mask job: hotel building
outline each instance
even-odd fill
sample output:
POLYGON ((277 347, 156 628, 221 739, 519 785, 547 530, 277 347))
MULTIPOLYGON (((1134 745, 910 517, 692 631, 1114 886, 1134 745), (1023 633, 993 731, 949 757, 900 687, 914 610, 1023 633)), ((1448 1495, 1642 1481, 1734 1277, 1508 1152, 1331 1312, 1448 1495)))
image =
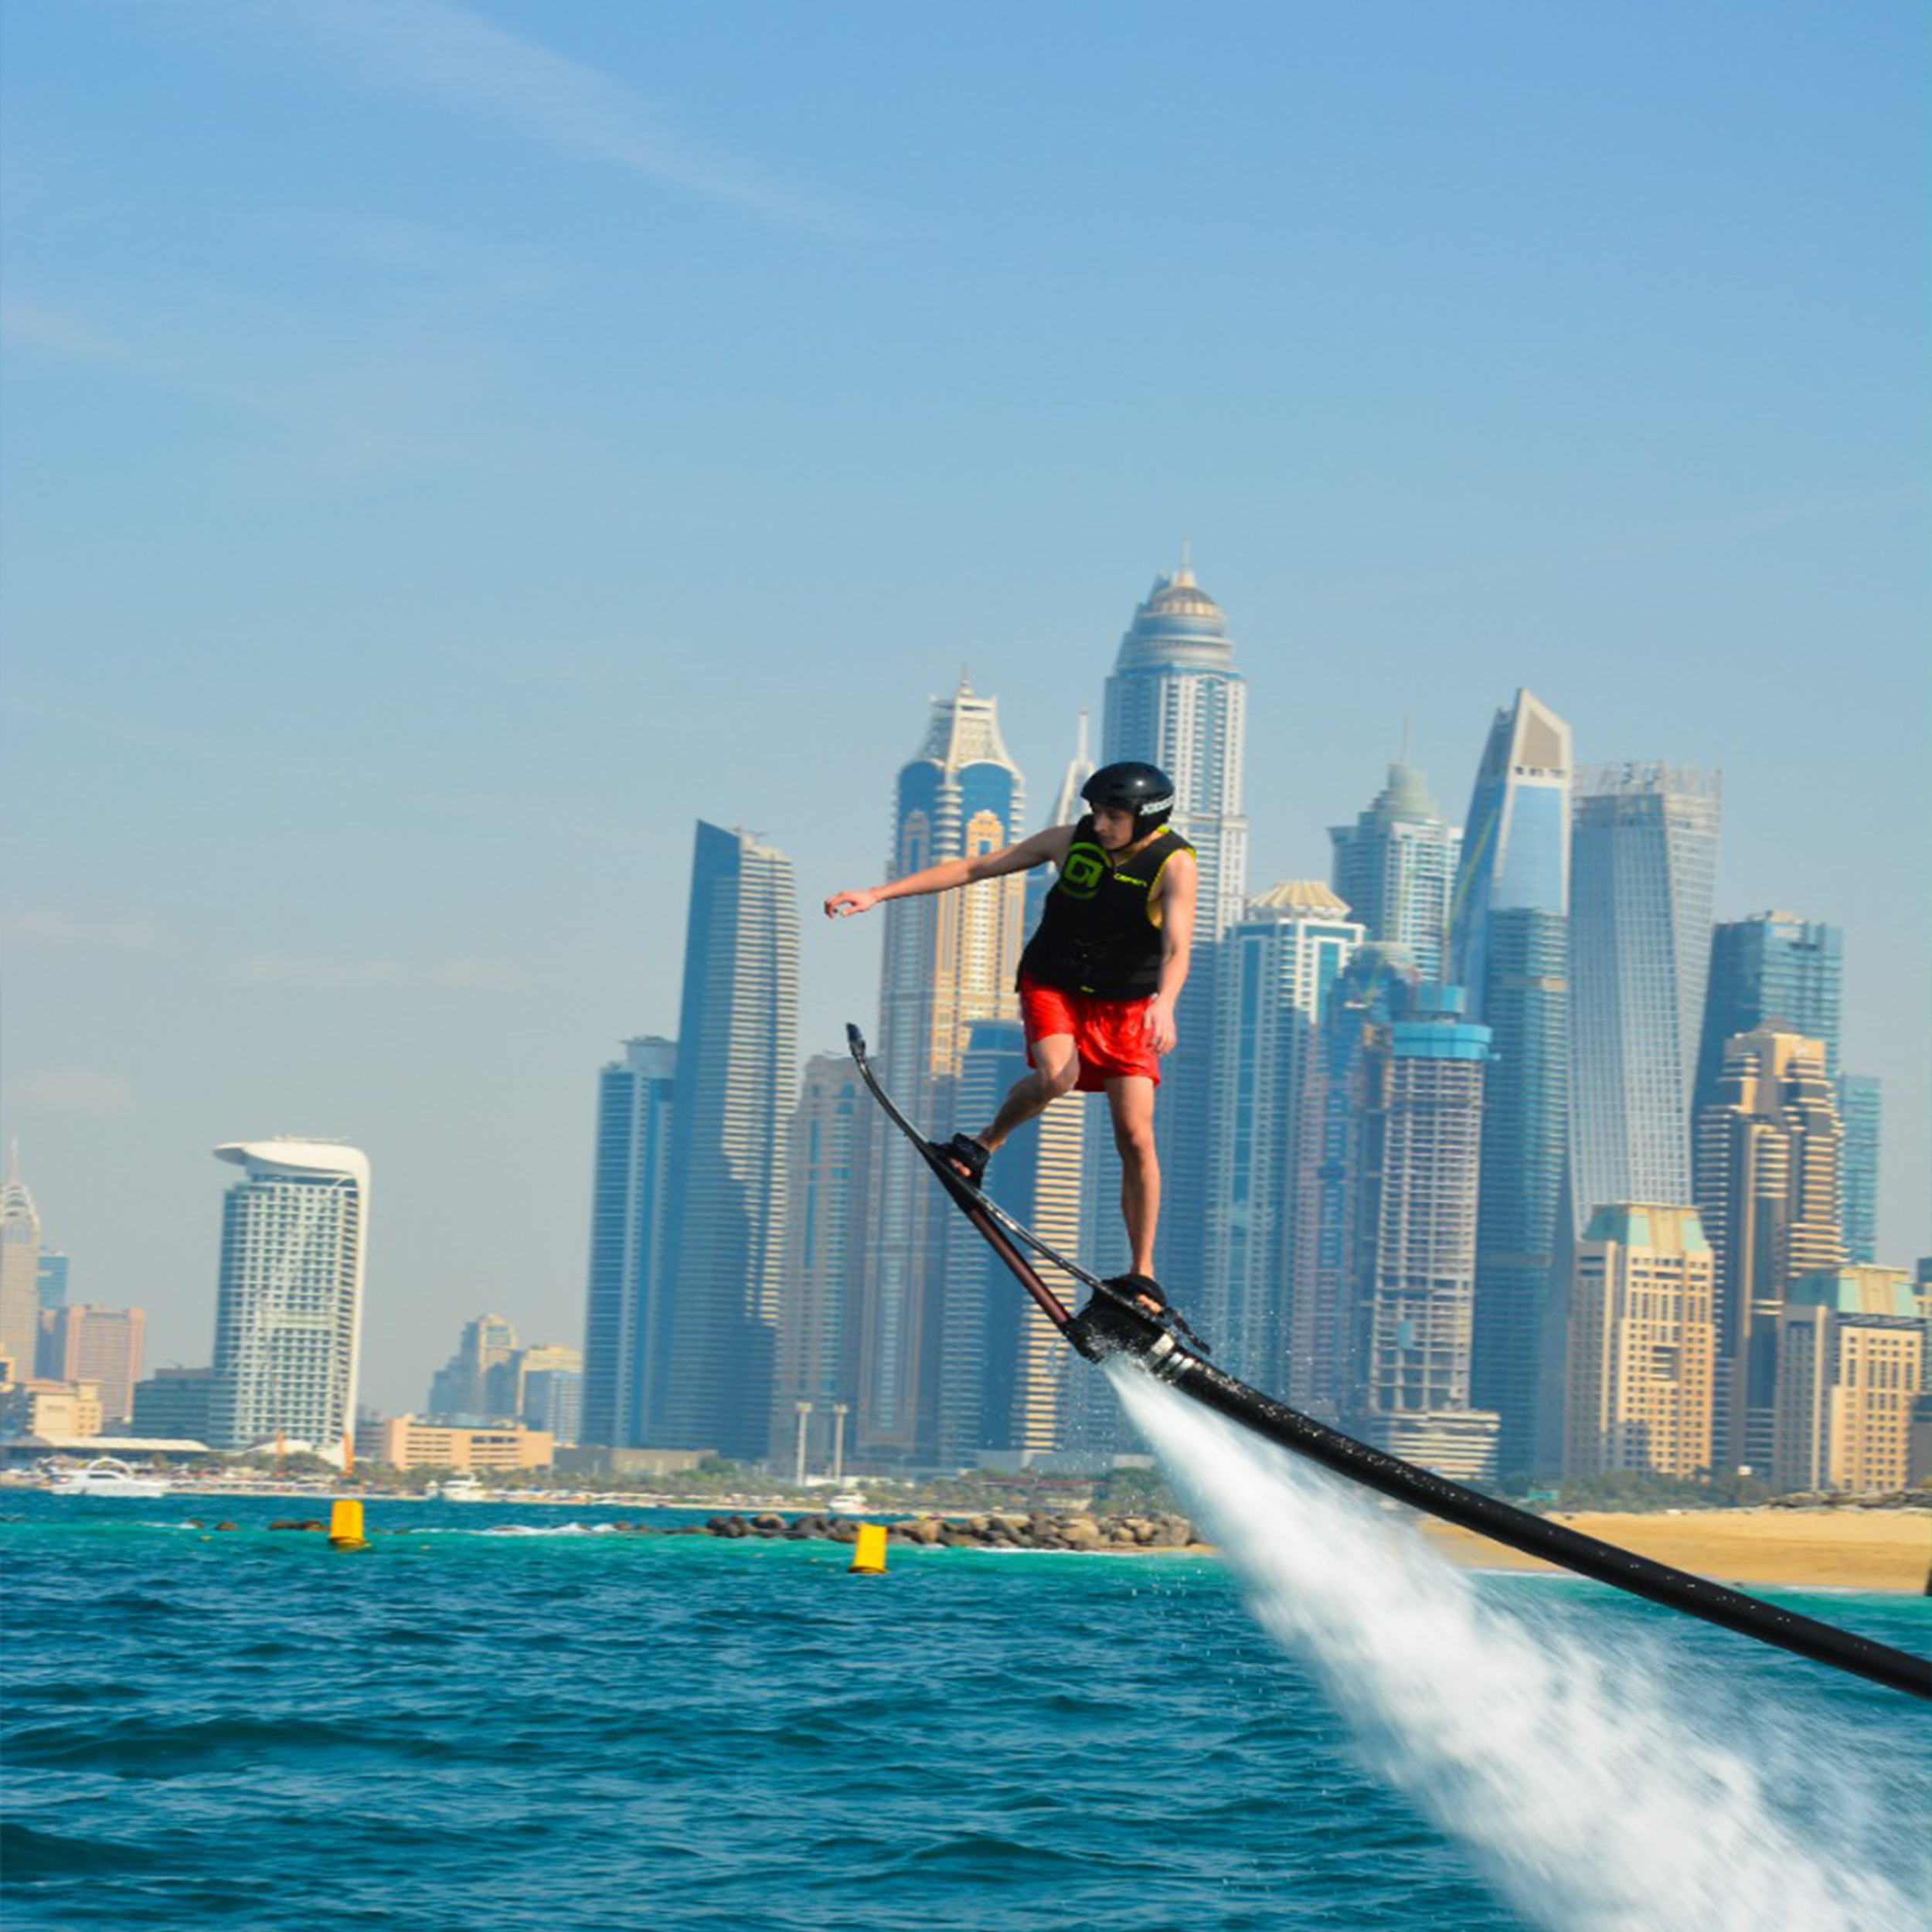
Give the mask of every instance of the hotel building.
POLYGON ((1578 1242, 1570 1311, 1565 1474, 1580 1478, 1615 1470, 1692 1478, 1709 1469, 1714 1349, 1714 1260, 1696 1210, 1686 1206, 1630 1202, 1600 1206, 1578 1242))
POLYGON ((225 1196, 209 1423, 211 1446, 238 1451, 274 1442, 304 1443, 321 1457, 340 1460, 355 1416, 370 1170, 367 1157, 357 1149, 332 1142, 280 1138, 219 1146, 216 1157, 243 1170, 225 1196))

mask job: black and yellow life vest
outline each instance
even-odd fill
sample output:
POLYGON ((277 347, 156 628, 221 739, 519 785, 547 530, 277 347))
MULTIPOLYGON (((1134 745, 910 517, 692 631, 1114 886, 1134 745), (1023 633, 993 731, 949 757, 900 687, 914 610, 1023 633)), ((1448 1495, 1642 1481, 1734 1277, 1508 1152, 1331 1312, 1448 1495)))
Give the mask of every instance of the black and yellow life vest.
POLYGON ((1163 944, 1151 898, 1165 866, 1177 852, 1192 851, 1191 845, 1169 827, 1163 827, 1139 850, 1117 862, 1097 842, 1093 816, 1080 818, 1055 883, 1046 894, 1041 923, 1022 954, 1019 973, 1044 985, 1102 998, 1127 1000, 1145 998, 1158 990, 1163 944))

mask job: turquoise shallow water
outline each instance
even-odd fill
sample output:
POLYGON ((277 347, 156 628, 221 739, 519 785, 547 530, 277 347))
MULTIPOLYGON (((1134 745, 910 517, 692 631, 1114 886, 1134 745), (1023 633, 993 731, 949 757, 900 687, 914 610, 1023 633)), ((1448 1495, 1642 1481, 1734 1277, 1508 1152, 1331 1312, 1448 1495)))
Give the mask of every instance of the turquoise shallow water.
MULTIPOLYGON (((237 1532, 205 1535, 182 1525, 209 1505, 34 1497, 5 1501, 5 1864, 9 1930, 241 1925, 299 1932, 610 1928, 1503 1928, 1535 1923, 1505 1905, 1479 1858, 1372 1770, 1328 1690, 1262 1633, 1216 1563, 895 1549, 885 1578, 850 1577, 835 1546, 588 1534, 625 1512, 373 1503, 374 1548, 352 1556, 265 1524, 311 1505, 224 1498, 237 1532)), ((1777 1698, 1872 1763, 1923 1761, 1921 1706, 1698 1627, 1696 1655, 1746 1666, 1751 1699, 1777 1698)), ((1498 1577, 1482 1586, 1506 1602, 1540 1597, 1612 1642, 1655 1628, 1665 1614, 1587 1587, 1498 1577)), ((1909 1648, 1926 1648, 1932 1624, 1916 1600, 1790 1598, 1909 1648)), ((1793 1829, 1821 1794, 1792 1792, 1793 1829)), ((1891 1788, 1922 1805, 1923 1777, 1891 1788)))

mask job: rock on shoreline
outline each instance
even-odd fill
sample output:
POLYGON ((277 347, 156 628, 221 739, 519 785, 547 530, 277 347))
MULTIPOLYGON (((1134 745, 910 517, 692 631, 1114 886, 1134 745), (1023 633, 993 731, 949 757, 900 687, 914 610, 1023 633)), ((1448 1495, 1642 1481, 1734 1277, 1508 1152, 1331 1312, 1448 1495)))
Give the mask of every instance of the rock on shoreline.
MULTIPOLYGON (((1057 1514, 1036 1512, 1024 1515, 990 1513, 951 1518, 927 1513, 886 1524, 888 1544, 920 1547, 1003 1549, 1121 1553, 1189 1549, 1197 1542, 1189 1519, 1174 1515, 1095 1516, 1087 1513, 1057 1514)), ((824 1515, 731 1514, 711 1516, 702 1526, 670 1529, 619 1522, 617 1529, 639 1534, 705 1534, 726 1539, 818 1539, 849 1544, 857 1540, 859 1519, 824 1515)))

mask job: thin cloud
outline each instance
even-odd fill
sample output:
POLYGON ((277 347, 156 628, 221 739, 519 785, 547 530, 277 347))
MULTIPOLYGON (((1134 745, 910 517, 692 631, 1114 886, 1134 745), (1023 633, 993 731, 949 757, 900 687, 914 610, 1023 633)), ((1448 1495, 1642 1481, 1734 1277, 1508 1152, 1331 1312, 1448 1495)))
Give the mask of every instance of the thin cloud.
POLYGON ((618 80, 528 39, 511 34, 451 0, 309 0, 301 7, 253 5, 249 11, 279 32, 299 31, 345 56, 363 84, 390 92, 407 92, 486 117, 531 138, 614 163, 688 192, 741 206, 772 219, 813 227, 832 225, 831 210, 740 164, 679 138, 666 128, 664 112, 618 80))
POLYGON ((516 991, 528 982, 521 969, 502 961, 472 958, 414 962, 384 958, 339 960, 275 954, 258 954, 235 963, 226 975, 232 983, 246 987, 311 992, 516 991))
POLYGON ((0 918, 0 941, 10 947, 59 948, 119 953, 155 951, 166 944, 166 934, 154 921, 138 914, 111 917, 89 917, 51 906, 26 908, 0 918))

